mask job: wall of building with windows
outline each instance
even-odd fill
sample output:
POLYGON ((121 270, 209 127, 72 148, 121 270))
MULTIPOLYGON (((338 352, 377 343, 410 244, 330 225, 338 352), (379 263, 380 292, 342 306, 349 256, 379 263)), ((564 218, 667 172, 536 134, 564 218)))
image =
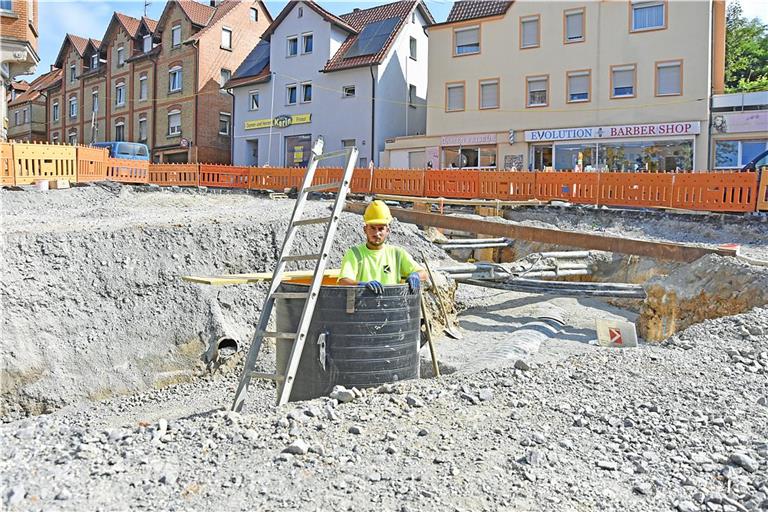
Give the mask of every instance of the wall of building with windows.
MULTIPOLYGON (((711 123, 712 141, 712 156, 713 168, 720 169, 728 169, 741 168, 763 152, 768 150, 768 91, 717 95, 712 98, 712 119, 711 123)), ((757 166, 768 165, 768 158, 763 158, 757 166)))
MULTIPOLYGON (((709 27, 724 22, 724 3, 703 1, 683 2, 653 1, 607 2, 538 2, 515 1, 505 13, 481 18, 459 20, 430 27, 428 136, 483 136, 487 141, 495 137, 498 142, 485 148, 454 151, 451 147, 423 145, 426 163, 444 168, 466 163, 466 167, 489 168, 568 168, 626 170, 653 169, 666 170, 707 168, 708 158, 709 95, 724 70, 710 67, 712 53, 709 27), (681 131, 667 130, 666 125, 689 126, 681 131), (531 132, 553 132, 554 136, 534 137, 531 132), (590 128, 588 135, 577 130, 590 128)), ((404 161, 405 155, 418 149, 419 141, 411 138, 387 144, 390 160, 404 161)))

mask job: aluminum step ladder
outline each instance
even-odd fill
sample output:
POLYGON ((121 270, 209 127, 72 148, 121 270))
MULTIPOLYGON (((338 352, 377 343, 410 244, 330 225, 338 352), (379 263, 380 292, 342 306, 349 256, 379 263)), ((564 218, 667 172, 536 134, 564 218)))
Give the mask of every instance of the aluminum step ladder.
POLYGON ((323 138, 319 137, 312 149, 310 161, 301 188, 298 193, 293 212, 276 266, 274 270, 270 287, 248 353, 232 407, 233 411, 241 411, 252 378, 262 378, 274 380, 278 383, 283 382, 277 403, 282 405, 288 402, 310 324, 314 314, 316 303, 330 251, 351 181, 358 152, 356 147, 348 148, 344 150, 323 154, 323 138), (254 371, 259 352, 264 338, 273 338, 278 342, 285 340, 292 340, 293 344, 284 375, 259 373, 254 371), (267 331, 268 323, 277 299, 306 299, 296 333, 273 332, 267 331), (278 292, 287 262, 314 261, 315 266, 309 292, 278 292), (320 251, 312 254, 292 254, 297 229, 304 225, 325 224, 325 231, 320 251), (331 215, 327 217, 309 218, 302 218, 309 193, 318 191, 336 192, 336 196, 331 215), (320 160, 347 156, 341 181, 317 185, 311 185, 320 160))

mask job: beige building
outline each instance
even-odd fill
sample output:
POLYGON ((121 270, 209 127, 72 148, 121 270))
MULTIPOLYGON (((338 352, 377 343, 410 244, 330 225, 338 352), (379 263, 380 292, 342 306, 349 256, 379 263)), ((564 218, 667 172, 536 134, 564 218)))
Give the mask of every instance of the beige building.
POLYGON ((429 27, 429 70, 427 135, 390 140, 382 158, 383 165, 404 168, 440 168, 638 170, 704 169, 708 167, 711 94, 723 91, 725 5, 722 0, 662 1, 482 1, 455 2, 447 21, 429 27))
POLYGON ((45 90, 51 83, 60 80, 61 70, 53 69, 48 73, 41 75, 21 90, 16 86, 24 83, 14 83, 8 103, 8 115, 9 119, 8 134, 8 140, 27 141, 47 141, 46 103, 45 90))

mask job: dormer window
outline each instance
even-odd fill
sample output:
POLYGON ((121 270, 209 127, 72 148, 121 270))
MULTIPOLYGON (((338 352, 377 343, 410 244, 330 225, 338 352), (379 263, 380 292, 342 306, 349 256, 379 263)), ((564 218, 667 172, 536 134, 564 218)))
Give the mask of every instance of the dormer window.
POLYGON ((98 54, 95 54, 91 56, 91 63, 90 65, 91 69, 92 69, 96 70, 99 64, 99 58, 98 54))
POLYGON ((150 52, 152 49, 152 39, 151 35, 148 34, 143 37, 143 52, 146 53, 150 52))

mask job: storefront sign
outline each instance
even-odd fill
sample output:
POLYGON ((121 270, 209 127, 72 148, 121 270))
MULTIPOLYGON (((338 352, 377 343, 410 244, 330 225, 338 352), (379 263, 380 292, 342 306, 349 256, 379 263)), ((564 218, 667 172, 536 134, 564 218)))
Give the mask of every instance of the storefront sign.
POLYGON ((751 112, 727 113, 723 113, 713 114, 712 126, 715 132, 720 133, 743 133, 768 131, 768 111, 749 111, 751 112))
POLYGON ((306 124, 311 122, 311 114, 298 114, 296 115, 281 115, 271 119, 264 119, 245 121, 244 126, 245 130, 263 128, 268 128, 272 126, 280 128, 285 128, 292 125, 301 124, 306 124))
POLYGON ((448 146, 482 145, 496 144, 497 140, 495 132, 488 134, 479 134, 461 135, 445 136, 441 137, 441 146, 445 147, 448 146))
POLYGON ((663 123, 635 125, 622 125, 557 129, 529 130, 525 131, 525 142, 569 140, 600 139, 659 136, 671 136, 692 135, 700 133, 700 121, 695 121, 685 122, 663 123))

